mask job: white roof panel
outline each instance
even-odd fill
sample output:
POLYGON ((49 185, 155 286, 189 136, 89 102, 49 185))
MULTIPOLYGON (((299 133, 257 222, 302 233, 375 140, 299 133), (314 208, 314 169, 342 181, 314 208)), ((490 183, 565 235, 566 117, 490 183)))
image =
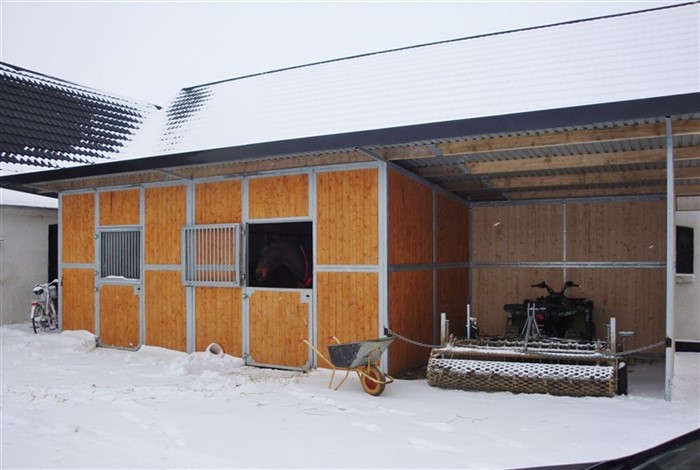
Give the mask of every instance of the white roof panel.
POLYGON ((171 104, 155 154, 171 153, 411 125, 693 93, 700 91, 699 4, 676 7, 463 39, 343 59, 251 76, 183 90, 171 104))

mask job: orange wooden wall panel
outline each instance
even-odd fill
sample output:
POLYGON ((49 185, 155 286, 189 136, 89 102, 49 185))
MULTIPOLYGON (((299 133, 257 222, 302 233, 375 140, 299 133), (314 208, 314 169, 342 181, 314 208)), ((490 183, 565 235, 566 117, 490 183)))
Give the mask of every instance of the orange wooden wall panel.
MULTIPOLYGON (((607 325, 611 317, 616 317, 617 331, 635 331, 634 336, 625 340, 625 349, 631 349, 663 341, 666 335, 665 328, 665 293, 666 285, 664 268, 648 268, 644 269, 624 268, 571 268, 566 276, 580 284, 580 288, 571 289, 571 296, 588 298, 594 301, 593 317, 595 325, 596 336, 601 339, 607 339, 607 325)), ((645 353, 648 354, 664 354, 664 347, 662 346, 645 353)))
MULTIPOLYGON (((335 335, 342 342, 350 342, 376 338, 378 334, 378 315, 379 309, 378 292, 378 274, 363 272, 320 272, 317 276, 316 286, 317 290, 317 328, 318 348, 327 356, 327 344, 336 344, 328 338, 335 335)), ((317 362, 320 367, 329 367, 320 357, 317 362)))
MULTIPOLYGON (((450 323, 450 332, 456 336, 462 336, 466 335, 466 314, 469 288, 467 268, 449 268, 437 270, 437 314, 445 313, 450 323)), ((435 326, 439 328, 439 324, 435 326)))
POLYGON ((308 348, 301 340, 308 339, 309 304, 301 303, 299 291, 289 291, 257 290, 249 297, 250 316, 250 355, 257 364, 263 364, 293 367, 303 367, 308 363, 309 357, 308 348))
POLYGON ((499 336, 504 334, 505 330, 507 315, 503 308, 504 304, 515 303, 522 303, 526 298, 533 299, 546 294, 543 289, 534 288, 529 286, 544 280, 552 287, 558 290, 563 282, 563 270, 559 268, 526 268, 514 269, 513 268, 479 268, 473 269, 472 316, 477 317, 480 334, 490 336, 499 336))
POLYGON ((307 174, 277 176, 254 178, 248 179, 249 218, 255 219, 302 216, 308 216, 308 191, 309 183, 307 174))
MULTIPOLYGON (((389 273, 389 325, 392 330, 401 335, 422 343, 433 344, 434 327, 433 304, 433 270, 423 270, 421 271, 398 271, 389 273)), ((390 373, 409 370, 427 363, 431 350, 402 341, 395 341, 389 349, 389 359, 390 373)))
POLYGON ((195 224, 216 224, 241 222, 242 218, 242 211, 241 188, 242 184, 240 180, 228 180, 224 181, 205 183, 199 183, 195 185, 195 224))
POLYGON ((99 205, 99 225, 103 226, 118 225, 140 225, 140 189, 130 189, 128 190, 110 191, 98 193, 99 205))
POLYGON ((95 218, 94 214, 95 194, 91 193, 81 194, 63 195, 61 200, 62 252, 62 263, 94 263, 94 250, 95 218))
POLYGON ((204 287, 195 287, 195 350, 204 351, 210 343, 217 343, 222 347, 225 353, 237 357, 241 357, 243 352, 242 341, 242 289, 238 288, 204 287))
POLYGON ((346 265, 374 265, 378 263, 378 171, 374 169, 319 173, 316 180, 317 198, 317 264, 346 265))
POLYGON ((389 243, 389 261, 390 265, 405 264, 417 264, 432 263, 433 243, 433 190, 429 187, 395 171, 390 171, 388 181, 389 243))
POLYGON ((438 193, 437 196, 437 220, 436 229, 437 263, 462 262, 468 262, 468 208, 448 196, 438 193))
POLYGON ((652 261, 664 261, 666 248, 666 201, 651 200, 647 201, 604 202, 572 204, 567 204, 567 257, 569 261, 652 261))
POLYGON ((135 348, 140 344, 139 297, 134 291, 134 285, 104 285, 100 287, 99 302, 100 307, 99 314, 100 318, 99 329, 99 335, 101 343, 112 346, 135 348))
POLYGON ((61 326, 63 330, 84 330, 95 333, 95 297, 94 286, 95 281, 93 269, 74 269, 62 268, 61 302, 62 304, 61 315, 62 321, 61 326))
POLYGON ((472 208, 472 262, 523 262, 527 261, 544 262, 563 261, 563 207, 559 204, 541 204, 537 205, 486 206, 472 208))
POLYGON ((166 186, 160 187, 146 188, 145 199, 145 264, 181 264, 181 230, 186 221, 186 186, 166 186))
POLYGON ((185 289, 181 281, 181 273, 177 271, 161 271, 147 270, 145 274, 145 288, 146 344, 182 351, 186 351, 186 310, 185 289))

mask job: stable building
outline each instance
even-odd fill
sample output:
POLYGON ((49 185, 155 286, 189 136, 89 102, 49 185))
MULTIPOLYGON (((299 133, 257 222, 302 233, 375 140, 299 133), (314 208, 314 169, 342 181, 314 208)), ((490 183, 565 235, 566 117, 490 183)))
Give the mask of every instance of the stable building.
MULTIPOLYGON (((394 341, 383 363, 393 374, 425 364, 429 351, 424 346, 437 342, 440 315, 445 312, 456 335, 464 334, 468 304, 484 335, 501 335, 507 319, 502 305, 541 295, 530 285, 544 280, 555 287, 570 279, 582 285, 574 295, 595 301, 594 322, 601 339, 612 316, 620 329, 636 332, 626 345, 632 348, 665 340, 671 379, 674 342, 675 198, 700 196, 700 102, 698 4, 693 3, 606 17, 459 39, 311 64, 183 89, 161 113, 153 113, 159 129, 133 130, 134 139, 149 140, 130 159, 1 178, 2 187, 60 197, 61 327, 94 331, 101 344, 132 349, 144 344, 191 352, 203 350, 213 342, 252 365, 306 370, 319 365, 304 338, 323 351, 333 335, 346 342, 378 337, 390 330, 413 341, 394 341), (284 239, 303 252, 305 275, 302 283, 262 280, 255 275, 265 246, 284 239)), ((651 351, 663 355, 664 345, 651 351)))

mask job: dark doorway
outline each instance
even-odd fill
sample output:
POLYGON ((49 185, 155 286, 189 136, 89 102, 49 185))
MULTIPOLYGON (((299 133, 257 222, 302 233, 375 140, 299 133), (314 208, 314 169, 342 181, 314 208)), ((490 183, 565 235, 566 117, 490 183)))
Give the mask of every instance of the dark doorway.
POLYGON ((48 282, 58 278, 58 224, 52 224, 48 226, 48 282))
POLYGON ((313 259, 312 222, 285 222, 283 223, 261 223, 249 224, 247 233, 248 249, 248 285, 252 287, 300 288, 311 288, 313 284, 313 259))

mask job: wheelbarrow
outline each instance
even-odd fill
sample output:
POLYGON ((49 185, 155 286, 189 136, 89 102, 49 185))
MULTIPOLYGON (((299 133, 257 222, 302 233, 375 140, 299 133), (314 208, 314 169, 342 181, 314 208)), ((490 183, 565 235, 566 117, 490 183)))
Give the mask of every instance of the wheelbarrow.
POLYGON ((314 350, 318 356, 331 366, 332 372, 329 388, 333 386, 336 370, 344 370, 346 374, 334 389, 339 389, 347 379, 351 370, 357 373, 364 391, 373 396, 378 396, 384 391, 386 384, 391 383, 395 380, 380 369, 377 365, 381 356, 395 338, 391 337, 355 342, 342 343, 334 336, 330 338, 337 344, 328 345, 329 359, 307 340, 302 341, 314 350))

